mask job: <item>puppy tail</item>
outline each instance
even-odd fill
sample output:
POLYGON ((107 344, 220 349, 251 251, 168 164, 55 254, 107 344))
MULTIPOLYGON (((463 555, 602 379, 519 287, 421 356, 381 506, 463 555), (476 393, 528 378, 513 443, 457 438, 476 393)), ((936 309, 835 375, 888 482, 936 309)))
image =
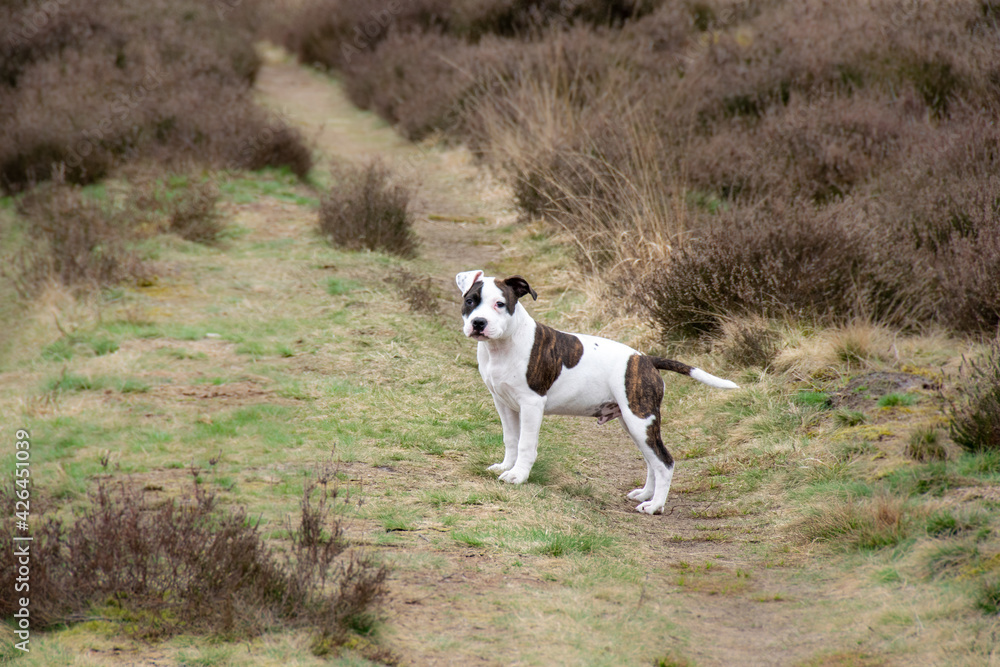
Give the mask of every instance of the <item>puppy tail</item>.
POLYGON ((670 371, 686 375, 696 380, 708 385, 719 388, 728 389, 735 389, 740 388, 735 383, 712 375, 701 369, 687 365, 677 361, 658 357, 649 357, 653 364, 657 369, 670 371))

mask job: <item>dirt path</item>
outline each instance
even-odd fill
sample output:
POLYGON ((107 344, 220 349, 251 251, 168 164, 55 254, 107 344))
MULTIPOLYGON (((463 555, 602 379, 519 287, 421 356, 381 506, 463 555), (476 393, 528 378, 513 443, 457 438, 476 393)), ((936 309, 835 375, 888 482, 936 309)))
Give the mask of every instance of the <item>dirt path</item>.
MULTIPOLYGON (((783 577, 761 567, 747 551, 770 537, 759 520, 734 513, 730 503, 706 496, 704 462, 681 461, 665 518, 638 520, 622 493, 643 474, 635 449, 616 426, 599 429, 589 420, 564 420, 565 428, 599 454, 584 467, 586 476, 617 499, 599 510, 624 528, 639 551, 633 556, 644 563, 659 613, 669 614, 687 640, 686 654, 700 665, 792 665, 811 657, 823 648, 823 634, 803 628, 798 596, 814 596, 816 592, 790 591, 783 577)), ((488 267, 504 251, 502 237, 495 232, 515 219, 509 192, 475 166, 466 151, 407 143, 374 115, 354 108, 335 82, 298 66, 279 50, 268 51, 256 83, 262 100, 305 131, 322 155, 321 166, 337 160, 355 161, 379 158, 416 185, 419 192, 417 229, 421 242, 421 260, 444 295, 454 290, 453 277, 457 271, 488 267)), ((514 656, 502 652, 503 642, 497 619, 517 618, 517 596, 557 595, 551 580, 525 567, 518 576, 511 574, 511 561, 481 548, 457 546, 443 549, 425 538, 411 540, 405 548, 437 561, 435 568, 403 568, 394 575, 390 642, 408 665, 511 664, 514 656), (469 648, 473 644, 497 647, 491 656, 469 648)), ((419 482, 431 488, 448 486, 466 474, 458 461, 419 482)), ((665 635, 662 654, 668 656, 673 640, 665 635)), ((533 655, 547 655, 540 648, 533 655)))
POLYGON ((258 76, 256 87, 264 102, 302 130, 319 151, 319 169, 327 168, 338 161, 362 162, 378 158, 416 190, 416 230, 421 241, 421 255, 441 270, 434 280, 451 288, 453 282, 443 280, 442 275, 452 275, 468 268, 488 265, 501 249, 497 244, 484 242, 484 231, 511 223, 516 218, 507 189, 475 166, 469 152, 458 149, 443 150, 427 144, 415 145, 403 139, 374 114, 355 108, 337 84, 324 75, 302 68, 278 48, 264 51, 265 63, 258 76))

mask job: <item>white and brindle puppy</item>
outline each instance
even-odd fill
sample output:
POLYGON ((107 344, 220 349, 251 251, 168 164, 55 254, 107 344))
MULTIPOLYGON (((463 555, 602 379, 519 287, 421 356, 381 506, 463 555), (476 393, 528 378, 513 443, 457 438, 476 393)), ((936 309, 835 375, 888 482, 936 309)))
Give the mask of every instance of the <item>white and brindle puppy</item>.
POLYGON ((502 423, 505 452, 503 461, 489 467, 505 482, 520 484, 527 479, 536 459, 539 431, 544 414, 597 417, 600 425, 617 417, 639 448, 647 464, 646 485, 627 494, 629 499, 641 501, 635 510, 653 515, 663 510, 673 474, 674 460, 660 437, 660 405, 665 391, 659 369, 682 373, 711 386, 730 389, 738 385, 677 361, 645 355, 623 344, 595 336, 565 333, 536 322, 517 300, 524 295, 538 296, 523 277, 513 276, 503 279, 485 277, 481 269, 457 274, 456 282, 464 296, 463 317, 465 335, 478 341, 479 372, 492 395, 502 423))

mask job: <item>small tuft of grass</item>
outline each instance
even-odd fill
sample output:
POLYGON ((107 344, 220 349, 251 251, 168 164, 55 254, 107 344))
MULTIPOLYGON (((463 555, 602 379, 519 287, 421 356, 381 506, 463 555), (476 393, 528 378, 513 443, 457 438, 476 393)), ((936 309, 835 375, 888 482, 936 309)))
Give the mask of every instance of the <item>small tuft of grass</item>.
POLYGON ((793 398, 793 402, 798 405, 820 409, 828 408, 832 406, 832 399, 828 393, 819 391, 799 391, 793 398))
POLYGON ((607 548, 612 544, 611 536, 588 532, 570 532, 554 531, 547 529, 527 529, 522 537, 534 545, 531 549, 531 553, 556 557, 560 557, 575 553, 589 554, 607 548))
POLYGON ((893 492, 911 496, 928 494, 934 496, 941 496, 949 489, 960 487, 963 483, 962 478, 956 475, 950 470, 945 462, 934 462, 922 465, 907 466, 893 471, 885 476, 884 481, 893 492))
POLYGON ((73 358, 77 353, 92 354, 96 356, 102 356, 116 352, 119 348, 119 344, 111 339, 103 338, 92 338, 76 335, 69 335, 57 340, 43 348, 41 355, 45 360, 62 361, 67 361, 73 358))
POLYGON ((656 658, 653 662, 654 667, 694 667, 694 663, 684 657, 672 652, 667 655, 662 657, 656 658))
POLYGON ((757 315, 742 316, 723 320, 714 346, 721 351, 723 359, 729 366, 738 368, 755 367, 765 368, 771 365, 778 353, 780 340, 778 334, 771 327, 766 319, 757 315))
POLYGON ((851 427, 861 425, 867 421, 866 415, 862 412, 854 410, 843 409, 836 412, 834 417, 839 427, 851 427))
POLYGON ((170 231, 189 241, 201 243, 213 243, 217 241, 225 228, 224 220, 216 209, 219 198, 218 189, 212 181, 185 177, 183 186, 176 189, 167 203, 170 231))
POLYGON ((965 512, 957 515, 949 510, 940 510, 927 517, 925 526, 928 534, 935 537, 942 537, 955 536, 977 530, 988 524, 988 518, 976 512, 965 512))
POLYGON ((862 322, 855 322, 838 329, 830 333, 830 340, 834 353, 839 361, 850 366, 866 364, 884 357, 883 351, 888 349, 887 334, 881 327, 862 322))
POLYGON ((409 305, 411 311, 431 315, 437 315, 440 311, 437 295, 429 275, 421 278, 403 269, 399 269, 386 279, 393 284, 409 305))
POLYGON ((910 393, 891 392, 880 397, 877 403, 878 407, 882 408, 895 407, 905 407, 913 405, 920 399, 917 395, 910 393))
POLYGON ((67 372, 64 368, 63 373, 57 377, 51 378, 43 385, 46 392, 72 392, 94 390, 98 390, 103 388, 105 383, 101 380, 67 372))
POLYGON ((130 378, 122 381, 118 386, 119 391, 122 393, 147 393, 150 389, 150 385, 139 380, 130 378))
POLYGON ((335 277, 331 277, 327 279, 326 288, 327 293, 333 296, 341 296, 347 294, 360 288, 362 286, 357 281, 335 277))
POLYGON ((947 451, 939 439, 939 431, 934 428, 920 428, 911 433, 907 446, 903 449, 906 456, 919 462, 942 461, 947 459, 947 451))
POLYGON ((976 608, 988 615, 993 616, 1000 614, 1000 574, 992 573, 976 581, 975 604, 976 608))
POLYGON ((467 530, 462 530, 460 531, 454 531, 451 533, 454 540, 464 545, 477 548, 485 545, 486 541, 483 536, 475 532, 467 530))

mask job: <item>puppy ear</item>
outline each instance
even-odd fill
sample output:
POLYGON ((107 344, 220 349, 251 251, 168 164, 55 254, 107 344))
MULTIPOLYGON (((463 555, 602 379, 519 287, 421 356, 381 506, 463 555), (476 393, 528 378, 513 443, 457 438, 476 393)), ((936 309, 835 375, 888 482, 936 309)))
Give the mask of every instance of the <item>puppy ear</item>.
POLYGON ((480 281, 485 273, 481 270, 475 270, 458 273, 456 276, 456 282, 459 289, 463 295, 470 289, 475 282, 480 281))
POLYGON ((503 280, 506 285, 510 286, 516 296, 519 298, 529 293, 534 301, 537 299, 537 294, 523 277, 519 276, 511 276, 503 280))

